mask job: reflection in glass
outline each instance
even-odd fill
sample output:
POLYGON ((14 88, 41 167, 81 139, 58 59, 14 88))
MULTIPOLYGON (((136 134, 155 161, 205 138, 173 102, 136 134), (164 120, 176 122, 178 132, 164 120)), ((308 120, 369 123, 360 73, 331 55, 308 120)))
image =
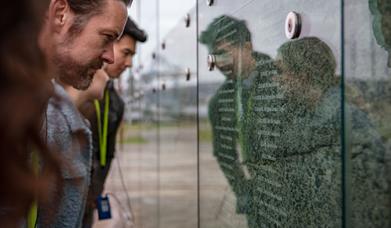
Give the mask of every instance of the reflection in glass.
POLYGON ((373 28, 373 32, 375 36, 377 43, 382 47, 389 53, 388 58, 388 67, 391 67, 391 10, 391 1, 387 0, 369 0, 369 4, 370 10, 373 16, 372 26, 373 28))
POLYGON ((215 19, 202 34, 200 39, 208 48, 209 52, 216 56, 216 66, 224 75, 226 79, 209 102, 209 118, 212 126, 213 144, 213 152, 237 199, 237 203, 236 207, 237 213, 246 214, 248 219, 249 226, 253 227, 257 227, 256 220, 253 219, 251 202, 252 192, 251 183, 242 162, 248 157, 243 149, 241 138, 240 129, 243 123, 245 113, 247 112, 247 102, 252 83, 256 76, 257 63, 262 62, 270 62, 270 57, 264 54, 258 53, 252 50, 251 35, 244 21, 241 21, 229 16, 222 16, 215 19))
MULTIPOLYGON (((175 128, 160 128, 160 142, 154 134, 151 140, 154 151, 158 145, 161 151, 160 167, 170 167, 172 161, 182 161, 184 169, 175 171, 176 178, 170 177, 171 173, 162 174, 160 194, 161 225, 187 223, 196 220, 194 198, 189 202, 185 196, 194 196, 193 188, 175 199, 165 194, 175 186, 185 186, 177 180, 186 180, 189 188, 194 182, 195 174, 187 172, 195 160, 190 149, 178 149, 188 160, 170 157, 178 140, 174 134, 183 139, 190 127, 188 118, 183 110, 191 110, 189 104, 195 104, 196 90, 185 80, 182 70, 187 67, 198 73, 198 117, 200 121, 208 112, 211 128, 205 120, 198 124, 198 150, 200 157, 200 191, 201 227, 243 227, 243 220, 247 220, 248 227, 342 227, 342 211, 348 207, 348 224, 353 227, 390 227, 391 212, 390 185, 391 117, 390 98, 391 2, 387 0, 344 0, 346 12, 345 40, 340 40, 340 19, 339 11, 340 1, 315 1, 305 5, 298 1, 254 1, 246 6, 238 1, 229 1, 230 5, 201 8, 198 22, 200 27, 214 15, 231 12, 236 17, 224 15, 214 18, 200 36, 200 42, 207 47, 209 54, 215 55, 217 72, 206 72, 206 67, 196 68, 191 61, 196 54, 188 48, 190 38, 179 35, 193 30, 184 29, 182 10, 179 27, 183 30, 174 29, 166 38, 167 48, 159 58, 159 76, 175 75, 166 79, 167 90, 159 95, 147 93, 145 98, 146 118, 150 115, 149 124, 154 123, 157 102, 160 108, 159 121, 175 121, 175 128), (298 10, 303 16, 303 36, 310 36, 287 42, 283 33, 283 20, 289 10, 298 10), (342 196, 344 175, 349 189, 345 205, 342 196), (170 217, 176 210, 187 216, 170 217), (162 56, 169 60, 166 73, 162 56), (171 114, 172 119, 162 120, 165 114, 171 114), (192 204, 185 213, 180 207, 192 204), (358 14, 357 22, 347 22, 358 14), (344 162, 348 165, 344 173, 341 167, 344 162), (213 157, 209 146, 212 139, 213 157), (344 58, 345 67, 338 63, 344 58), (166 209, 173 201, 176 206, 166 209), (346 116, 342 120, 342 107, 346 116), (347 145, 341 145, 344 138, 347 145), (338 72, 344 68, 344 74, 338 72)), ((156 201, 145 209, 145 215, 155 213, 156 201)), ((199 46, 200 60, 204 60, 203 46, 199 46)), ((155 155, 148 159, 150 165, 158 160, 155 155)), ((147 215, 145 224, 158 222, 149 222, 147 215)), ((196 139, 192 137, 190 141, 194 143, 196 139)))
MULTIPOLYGON (((340 81, 336 74, 336 60, 328 45, 316 37, 309 37, 285 43, 279 49, 275 60, 264 54, 256 52, 252 49, 251 34, 244 22, 228 16, 222 16, 215 19, 201 35, 201 42, 207 45, 209 52, 215 55, 217 60, 216 66, 224 75, 226 79, 211 99, 209 105, 209 118, 212 126, 213 144, 213 153, 217 160, 237 199, 236 212, 247 215, 248 227, 257 227, 261 224, 269 226, 304 226, 315 227, 327 224, 333 227, 341 226, 342 213, 341 156, 342 151, 341 138, 341 98, 340 81)), ((375 224, 373 216, 382 216, 374 210, 381 204, 382 193, 378 190, 387 190, 380 184, 385 181, 383 173, 384 150, 379 142, 380 138, 371 125, 367 115, 352 104, 347 103, 348 111, 355 117, 350 124, 356 137, 363 136, 352 149, 352 188, 353 216, 368 220, 368 224, 375 224), (372 192, 375 198, 362 200, 366 192, 372 192), (370 179, 362 177, 364 173, 378 176, 370 179)))
POLYGON ((299 227, 317 227, 327 224, 331 227, 337 227, 341 225, 341 176, 340 116, 340 99, 339 79, 335 76, 336 62, 332 52, 326 43, 315 37, 308 37, 286 43, 280 46, 274 64, 277 69, 274 74, 267 74, 263 71, 259 72, 259 76, 255 83, 248 103, 249 107, 245 122, 246 142, 248 154, 252 154, 246 164, 253 177, 252 187, 255 191, 253 196, 255 215, 260 215, 257 220, 258 224, 299 227))
MULTIPOLYGON (((354 68, 362 68, 367 74, 359 72, 352 73, 349 69, 346 74, 345 95, 347 101, 345 127, 348 134, 346 141, 350 160, 350 168, 347 173, 350 186, 350 197, 351 223, 353 227, 389 227, 391 216, 391 198, 389 173, 390 163, 390 123, 389 119, 390 89, 389 77, 386 68, 391 66, 390 56, 391 44, 391 2, 387 0, 369 0, 369 7, 372 20, 372 32, 374 39, 366 39, 366 34, 360 34, 358 27, 370 26, 371 21, 367 19, 358 24, 353 26, 352 30, 347 30, 347 37, 354 37, 355 43, 348 39, 345 45, 348 50, 354 48, 353 44, 358 46, 363 53, 355 53, 364 60, 358 63, 353 56, 347 56, 346 62, 354 68), (378 51, 375 43, 388 52, 387 64, 376 64, 376 61, 383 62, 385 56, 382 51, 378 51)), ((348 12, 353 9, 355 13, 361 12, 364 16, 368 14, 368 1, 364 0, 348 4, 355 8, 348 8, 348 12)))

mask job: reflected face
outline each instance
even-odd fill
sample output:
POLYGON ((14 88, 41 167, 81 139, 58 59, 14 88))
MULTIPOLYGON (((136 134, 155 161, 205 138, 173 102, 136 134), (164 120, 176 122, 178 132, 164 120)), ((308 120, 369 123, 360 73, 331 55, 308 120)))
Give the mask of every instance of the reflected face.
POLYGON ((128 68, 132 67, 132 61, 133 57, 136 53, 136 41, 133 37, 126 35, 124 35, 121 39, 114 44, 114 63, 110 64, 109 63, 105 69, 108 74, 110 78, 114 79, 119 78, 122 73, 128 68))
POLYGON ((375 36, 377 43, 387 51, 389 55, 388 60, 388 67, 391 67, 391 15, 386 15, 388 16, 382 16, 380 20, 374 20, 373 23, 374 36, 375 36))
POLYGON ((113 63, 114 59, 114 53, 113 46, 116 39, 122 32, 126 21, 127 13, 125 3, 115 0, 107 0, 102 13, 91 17, 85 24, 79 34, 72 34, 71 28, 76 15, 72 14, 73 20, 68 20, 69 25, 63 26, 69 29, 62 33, 53 58, 59 79, 64 83, 72 86, 77 89, 85 90, 89 87, 97 70, 101 68, 104 62, 109 63, 113 63))
POLYGON ((391 15, 387 14, 389 15, 384 15, 382 18, 382 31, 384 39, 384 43, 385 43, 384 47, 387 51, 389 56, 388 57, 388 67, 391 67, 391 15))
MULTIPOLYGON (((251 43, 247 42, 242 46, 233 45, 228 42, 219 43, 213 53, 216 55, 216 66, 223 74, 229 78, 237 78, 240 73, 247 70, 247 69, 251 68, 251 64, 253 63, 252 50, 251 43)), ((246 77, 246 74, 241 76, 246 77)))
POLYGON ((237 62, 237 54, 238 48, 235 47, 226 43, 223 43, 219 44, 214 52, 214 53, 216 57, 216 67, 225 75, 229 78, 233 78, 233 75, 235 64, 236 66, 235 62, 237 62))

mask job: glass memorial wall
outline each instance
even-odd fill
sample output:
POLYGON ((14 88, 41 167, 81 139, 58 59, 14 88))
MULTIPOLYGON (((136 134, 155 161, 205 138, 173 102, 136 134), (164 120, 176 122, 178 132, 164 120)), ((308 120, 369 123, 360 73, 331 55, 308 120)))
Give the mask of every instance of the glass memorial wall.
POLYGON ((390 56, 391 44, 391 0, 345 0, 344 12, 345 16, 344 25, 344 40, 343 44, 344 54, 344 73, 345 78, 344 95, 345 113, 344 124, 346 147, 346 167, 345 178, 347 182, 347 223, 352 227, 391 227, 390 161, 391 143, 391 60, 390 56))
POLYGON ((144 166, 140 167, 141 173, 137 184, 141 192, 140 216, 136 219, 136 225, 143 227, 197 227, 198 220, 197 213, 198 208, 197 161, 197 70, 197 20, 195 6, 196 0, 178 0, 170 2, 152 0, 137 2, 139 10, 130 11, 138 15, 140 27, 146 30, 148 37, 147 43, 140 45, 138 53, 139 58, 134 67, 140 75, 135 84, 138 90, 142 91, 143 96, 140 102, 142 118, 140 134, 145 142, 140 147, 141 161, 144 166))
MULTIPOLYGON (((200 157, 210 157, 211 151, 218 164, 218 169, 214 168, 216 176, 212 178, 207 170, 212 168, 207 162, 200 161, 200 227, 320 227, 326 225, 330 227, 340 227, 342 223, 343 206, 342 195, 342 177, 341 110, 341 16, 339 0, 317 1, 285 0, 287 1, 248 1, 248 3, 206 5, 200 3, 200 74, 200 92, 204 89, 204 84, 217 83, 217 89, 207 102, 208 116, 205 127, 212 131, 212 141, 200 149, 200 157), (294 15, 300 15, 302 28, 299 37, 295 39, 288 38, 285 32, 286 19, 289 12, 293 12, 291 21, 297 19, 294 15), (208 56, 215 62, 215 68, 210 72, 205 63, 208 56), (215 181, 218 175, 221 182, 215 181)), ((298 25, 292 22, 291 29, 296 29, 298 25)))
MULTIPOLYGON (((159 155, 158 151, 159 147, 158 112, 159 81, 158 80, 158 64, 157 55, 153 48, 158 44, 158 40, 159 22, 157 16, 159 10, 158 1, 154 0, 134 1, 132 7, 137 8, 137 15, 130 14, 148 34, 148 40, 146 44, 139 44, 137 50, 138 59, 134 59, 134 64, 133 68, 137 69, 139 76, 136 80, 135 87, 140 92, 139 107, 139 111, 141 116, 138 129, 140 138, 145 143, 140 143, 139 152, 139 179, 136 184, 140 192, 138 206, 139 210, 138 215, 135 219, 136 227, 151 228, 159 227, 159 155)), ((130 183, 128 183, 129 188, 137 188, 130 183)))
POLYGON ((197 72, 196 61, 197 40, 196 23, 195 0, 178 0, 174 1, 160 1, 159 23, 161 36, 158 56, 160 88, 159 99, 159 147, 160 161, 159 172, 160 186, 159 190, 160 204, 160 227, 182 227, 197 228, 197 222, 197 72))
POLYGON ((140 47, 140 61, 136 64, 141 73, 136 85, 143 94, 140 104, 142 117, 140 133, 148 142, 140 146, 143 170, 140 175, 141 205, 140 227, 211 227, 257 228, 262 227, 389 227, 391 218, 390 166, 391 134, 391 85, 390 81, 391 53, 391 0, 385 0, 289 0, 235 1, 231 0, 185 1, 142 0, 140 4, 139 25, 149 33, 148 43, 140 47))

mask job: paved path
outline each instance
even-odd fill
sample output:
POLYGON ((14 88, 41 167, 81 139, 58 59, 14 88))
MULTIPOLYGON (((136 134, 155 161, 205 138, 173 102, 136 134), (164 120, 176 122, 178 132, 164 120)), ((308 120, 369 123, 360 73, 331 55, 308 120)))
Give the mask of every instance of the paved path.
MULTIPOLYGON (((156 130, 152 129, 143 132, 143 136, 148 142, 144 144, 125 144, 122 149, 116 155, 105 187, 105 191, 113 194, 118 200, 110 198, 112 209, 113 218, 105 221, 96 221, 93 228, 197 228, 197 127, 162 127, 160 134, 160 154, 158 154, 156 130), (121 182, 117 159, 119 159, 130 200, 135 223, 133 227, 127 218, 129 214, 126 194, 121 182)), ((211 143, 201 143, 200 148, 201 174, 201 227, 212 228, 222 227, 226 228, 231 227, 239 228, 246 227, 244 217, 235 215, 235 199, 211 152, 211 143)))

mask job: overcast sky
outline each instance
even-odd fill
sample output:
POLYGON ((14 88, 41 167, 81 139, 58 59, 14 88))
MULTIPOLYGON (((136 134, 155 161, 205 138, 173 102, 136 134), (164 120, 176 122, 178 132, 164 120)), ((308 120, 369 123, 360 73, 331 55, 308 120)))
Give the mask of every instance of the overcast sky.
POLYGON ((159 22, 157 22, 157 12, 158 14, 157 4, 157 0, 134 0, 133 4, 129 10, 129 15, 139 24, 142 29, 146 30, 149 36, 149 39, 147 43, 140 45, 141 49, 141 59, 145 61, 146 58, 150 57, 151 52, 156 46, 158 44, 156 39, 157 35, 157 23, 159 24, 160 39, 163 40, 166 35, 173 27, 179 23, 183 22, 185 16, 191 9, 195 7, 196 0, 176 0, 160 1, 159 10, 160 15, 159 22))

